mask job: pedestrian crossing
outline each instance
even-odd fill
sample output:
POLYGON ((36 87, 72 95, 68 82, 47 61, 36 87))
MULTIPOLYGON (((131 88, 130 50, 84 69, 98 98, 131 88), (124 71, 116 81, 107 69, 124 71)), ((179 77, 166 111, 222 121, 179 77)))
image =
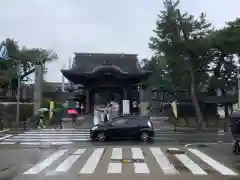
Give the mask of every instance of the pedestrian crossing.
POLYGON ((197 176, 204 176, 211 175, 211 173, 217 173, 224 176, 238 176, 238 172, 230 168, 211 157, 206 153, 194 148, 190 148, 179 147, 173 149, 181 151, 184 148, 184 153, 171 154, 167 153, 167 147, 104 147, 92 148, 67 149, 60 149, 47 157, 35 165, 34 165, 21 174, 24 176, 33 175, 44 175, 48 176, 55 175, 62 175, 65 173, 75 174, 81 176, 92 174, 102 175, 104 174, 108 175, 113 174, 143 174, 148 175, 155 174, 174 175, 178 176, 182 173, 188 173, 197 176))
POLYGON ((8 138, 4 138, 0 143, 2 145, 12 145, 16 144, 25 145, 62 145, 71 144, 75 142, 83 141, 87 141, 90 140, 90 134, 88 129, 42 129, 40 130, 31 130, 15 135, 16 136, 11 135, 10 134, 8 138))

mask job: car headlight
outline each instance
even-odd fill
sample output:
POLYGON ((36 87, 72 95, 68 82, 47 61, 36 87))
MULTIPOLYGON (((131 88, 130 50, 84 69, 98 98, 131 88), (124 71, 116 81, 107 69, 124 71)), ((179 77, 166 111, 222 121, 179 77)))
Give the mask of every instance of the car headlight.
POLYGON ((149 122, 148 120, 148 125, 151 129, 152 127, 150 120, 149 122))
POLYGON ((97 128, 97 126, 95 126, 91 129, 94 130, 98 129, 97 128))

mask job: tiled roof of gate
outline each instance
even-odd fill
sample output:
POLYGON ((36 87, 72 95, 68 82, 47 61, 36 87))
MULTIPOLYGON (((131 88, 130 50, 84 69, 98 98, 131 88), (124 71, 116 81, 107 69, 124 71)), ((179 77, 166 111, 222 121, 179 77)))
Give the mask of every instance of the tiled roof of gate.
POLYGON ((114 54, 94 53, 75 53, 75 65, 74 69, 78 69, 77 70, 82 73, 95 71, 94 70, 95 68, 104 65, 111 65, 121 69, 121 71, 129 73, 137 73, 141 71, 140 65, 138 61, 137 56, 136 54, 114 54))

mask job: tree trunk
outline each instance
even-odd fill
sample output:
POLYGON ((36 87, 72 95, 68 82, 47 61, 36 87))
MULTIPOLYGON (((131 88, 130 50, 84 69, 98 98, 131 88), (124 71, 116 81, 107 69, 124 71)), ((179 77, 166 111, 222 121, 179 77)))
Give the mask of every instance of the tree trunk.
POLYGON ((199 104, 198 99, 196 95, 195 77, 195 75, 193 71, 191 69, 191 91, 192 101, 195 108, 196 114, 198 125, 198 129, 202 129, 203 122, 203 118, 199 104))

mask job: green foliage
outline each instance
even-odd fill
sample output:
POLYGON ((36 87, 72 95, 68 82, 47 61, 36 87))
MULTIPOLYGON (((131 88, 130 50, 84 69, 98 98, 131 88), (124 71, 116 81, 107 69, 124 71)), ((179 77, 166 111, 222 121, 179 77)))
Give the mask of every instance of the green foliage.
POLYGON ((154 72, 149 81, 150 86, 159 87, 159 84, 167 85, 163 81, 164 77, 171 86, 172 90, 183 89, 187 90, 190 92, 200 129, 201 128, 203 119, 198 99, 198 92, 207 91, 213 95, 217 90, 221 90, 225 94, 226 91, 232 89, 236 84, 237 64, 234 60, 234 55, 239 55, 240 36, 240 30, 239 26, 240 20, 228 23, 227 27, 219 30, 214 30, 210 23, 207 21, 206 14, 203 13, 197 18, 186 12, 182 12, 179 8, 179 0, 164 0, 164 9, 158 16, 156 24, 155 35, 150 38, 149 47, 153 50, 154 54, 153 58, 148 62, 145 61, 144 68, 150 69, 154 72), (154 61, 160 57, 159 61, 164 61, 164 69, 165 73, 160 73, 164 70, 162 66, 157 66, 154 61), (155 81, 150 81, 152 77, 155 81), (154 67, 149 65, 154 64, 154 67))
MULTIPOLYGON (((205 14, 201 14, 198 19, 191 15, 187 13, 183 13, 178 9, 179 1, 165 0, 164 5, 165 9, 158 15, 158 19, 156 25, 155 36, 151 37, 150 40, 149 47, 155 52, 155 56, 164 56, 165 66, 165 74, 162 75, 167 75, 168 81, 172 83, 173 89, 190 89, 191 81, 191 73, 195 73, 196 79, 200 79, 205 76, 204 70, 208 68, 208 64, 210 60, 207 56, 208 45, 208 41, 205 40, 205 38, 211 31, 211 24, 207 22, 205 14)), ((199 87, 202 84, 198 84, 199 87)))
POLYGON ((0 63, 0 84, 3 86, 8 86, 9 82, 14 78, 16 82, 17 73, 16 68, 17 63, 16 60, 21 62, 21 80, 24 80, 27 76, 35 71, 34 66, 35 68, 35 65, 40 63, 44 64, 47 62, 49 62, 57 60, 58 58, 57 54, 51 50, 44 49, 38 48, 32 48, 20 47, 17 42, 13 39, 11 39, 7 38, 6 40, 1 43, 7 47, 9 57, 12 58, 8 61, 4 61, 0 63))
POLYGON ((190 90, 192 81, 194 76, 195 85, 194 85, 197 92, 204 92, 214 93, 218 90, 226 91, 236 87, 237 65, 239 64, 240 46, 240 19, 227 23, 225 27, 216 31, 207 20, 206 15, 203 13, 197 18, 191 15, 186 12, 182 12, 179 8, 179 1, 171 0, 164 0, 164 8, 157 17, 155 33, 150 39, 149 47, 153 50, 154 54, 151 59, 142 61, 143 67, 144 69, 153 71, 153 75, 145 84, 152 87, 164 87, 175 90, 180 89, 190 90))

